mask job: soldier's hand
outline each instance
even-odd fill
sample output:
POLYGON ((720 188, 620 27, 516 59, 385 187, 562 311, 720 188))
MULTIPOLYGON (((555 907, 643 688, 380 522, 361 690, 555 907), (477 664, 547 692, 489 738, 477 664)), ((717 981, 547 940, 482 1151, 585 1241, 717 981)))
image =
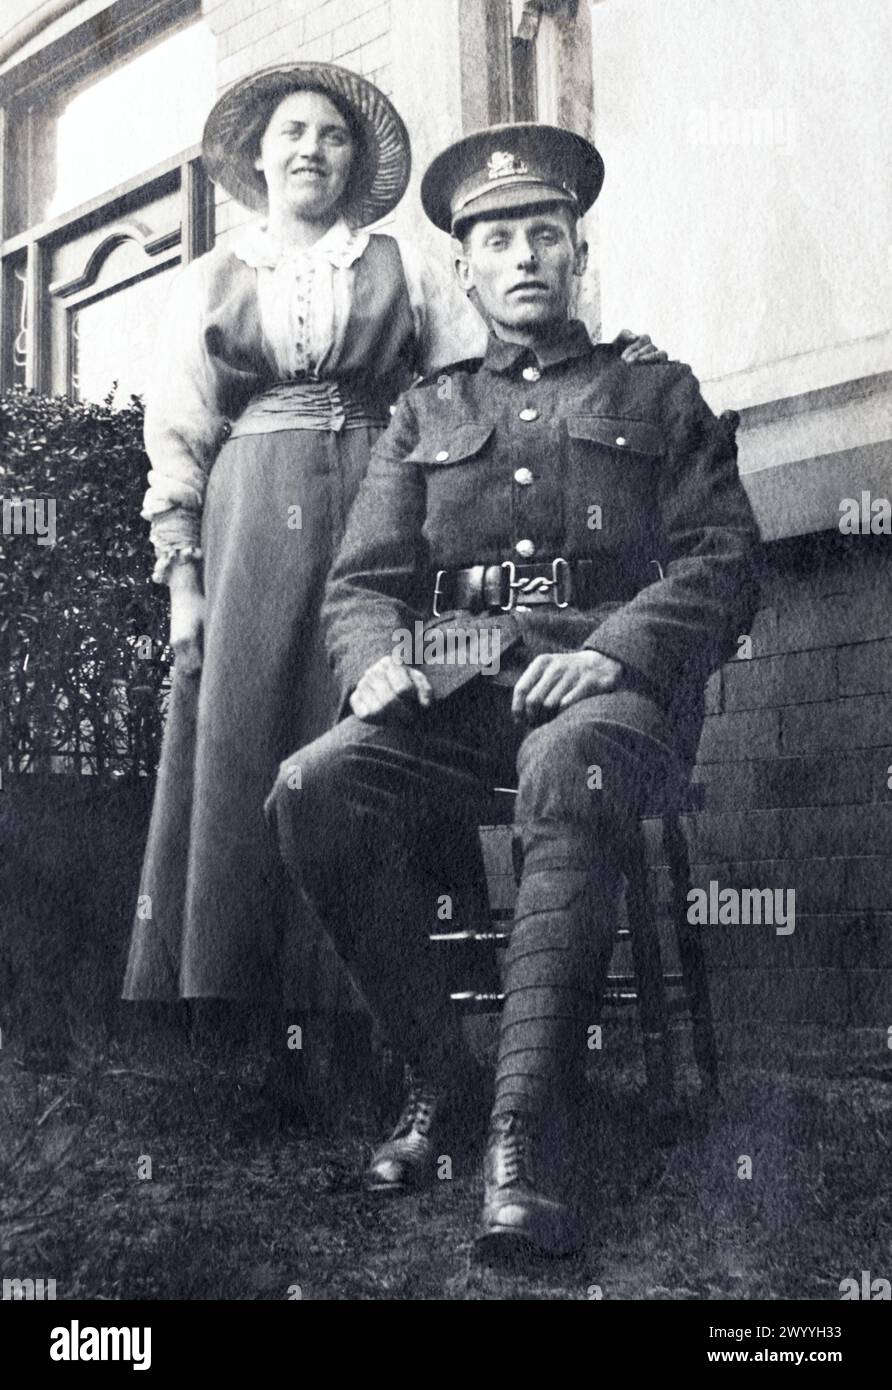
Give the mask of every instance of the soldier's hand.
POLYGON ((351 711, 360 719, 372 723, 407 722, 418 707, 427 708, 433 703, 433 694, 429 681, 424 674, 398 662, 392 655, 388 654, 369 667, 360 679, 350 698, 351 711))
POLYGON ((621 663, 595 650, 586 649, 576 652, 538 655, 526 669, 514 688, 511 714, 518 720, 533 721, 542 714, 554 713, 584 698, 615 689, 624 671, 621 663))
POLYGON ((637 365, 643 364, 664 363, 668 361, 668 354, 654 345, 649 335, 637 335, 628 329, 622 329, 612 343, 617 349, 622 348, 620 355, 622 360, 627 363, 637 365))

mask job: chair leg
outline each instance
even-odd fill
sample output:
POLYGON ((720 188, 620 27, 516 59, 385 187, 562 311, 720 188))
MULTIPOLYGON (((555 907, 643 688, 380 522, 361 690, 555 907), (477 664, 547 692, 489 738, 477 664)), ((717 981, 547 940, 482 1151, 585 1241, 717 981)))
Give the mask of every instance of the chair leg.
POLYGON ((655 1098, 670 1105, 674 1098, 675 1080, 671 1041, 669 1034, 669 1020, 657 926, 647 882, 647 872, 643 833, 639 825, 627 843, 626 860, 627 905, 648 1087, 655 1098))
POLYGON ((670 813, 663 818, 664 844, 670 869, 671 883, 671 909, 676 932, 685 990, 691 1015, 693 1048, 703 1088, 711 1094, 717 1094, 719 1087, 719 1061, 712 1014, 708 977, 701 935, 688 920, 688 895, 690 883, 690 871, 687 841, 678 816, 670 813))

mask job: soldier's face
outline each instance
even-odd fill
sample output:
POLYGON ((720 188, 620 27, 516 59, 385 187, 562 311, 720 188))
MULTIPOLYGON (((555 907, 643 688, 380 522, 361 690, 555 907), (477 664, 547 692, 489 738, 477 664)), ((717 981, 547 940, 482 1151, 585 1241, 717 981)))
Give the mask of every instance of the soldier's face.
POLYGON ((584 272, 587 259, 586 243, 577 243, 574 234, 575 223, 561 210, 549 210, 477 221, 469 229, 456 265, 460 282, 466 291, 476 290, 483 308, 497 326, 526 333, 546 329, 567 319, 574 280, 584 272))

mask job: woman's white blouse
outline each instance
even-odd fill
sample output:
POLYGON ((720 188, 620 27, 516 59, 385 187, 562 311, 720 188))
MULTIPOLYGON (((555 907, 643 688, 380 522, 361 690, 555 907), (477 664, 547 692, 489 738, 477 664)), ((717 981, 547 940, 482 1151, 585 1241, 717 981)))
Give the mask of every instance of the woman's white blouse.
MULTIPOLYGON (((178 274, 162 322, 156 367, 147 392, 145 439, 151 466, 141 515, 149 521, 158 559, 152 578, 162 583, 177 556, 199 555, 201 512, 208 473, 221 443, 226 422, 220 411, 217 373, 200 331, 206 297, 205 274, 208 258, 199 258, 178 274)), ((353 230, 340 220, 309 249, 281 248, 260 223, 251 224, 234 235, 228 245, 237 257, 256 270, 258 301, 264 345, 272 369, 280 380, 304 373, 328 377, 336 374, 343 351, 352 300, 356 264, 368 245, 369 232, 353 230)), ((488 334, 483 320, 446 271, 416 247, 400 242, 399 246, 417 338, 419 369, 426 373, 458 360, 483 355, 488 334)))

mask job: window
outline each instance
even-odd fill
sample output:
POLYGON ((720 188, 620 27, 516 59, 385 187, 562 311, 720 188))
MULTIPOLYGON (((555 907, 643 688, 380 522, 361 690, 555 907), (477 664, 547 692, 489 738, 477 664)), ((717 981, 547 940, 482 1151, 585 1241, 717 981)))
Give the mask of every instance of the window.
POLYGON ((59 59, 47 49, 23 66, 18 86, 6 100, 3 181, 3 239, 0 245, 0 381, 85 399, 105 399, 115 382, 120 400, 144 388, 152 338, 171 275, 180 263, 206 250, 213 240, 213 201, 200 163, 198 143, 216 88, 215 39, 195 12, 195 0, 121 0, 76 33, 59 59))
POLYGON ((575 127, 587 105, 588 93, 568 90, 577 74, 572 73, 569 83, 563 79, 568 53, 587 41, 587 26, 576 27, 579 14, 578 0, 461 0, 463 106, 466 130, 492 123, 538 121, 575 127))

